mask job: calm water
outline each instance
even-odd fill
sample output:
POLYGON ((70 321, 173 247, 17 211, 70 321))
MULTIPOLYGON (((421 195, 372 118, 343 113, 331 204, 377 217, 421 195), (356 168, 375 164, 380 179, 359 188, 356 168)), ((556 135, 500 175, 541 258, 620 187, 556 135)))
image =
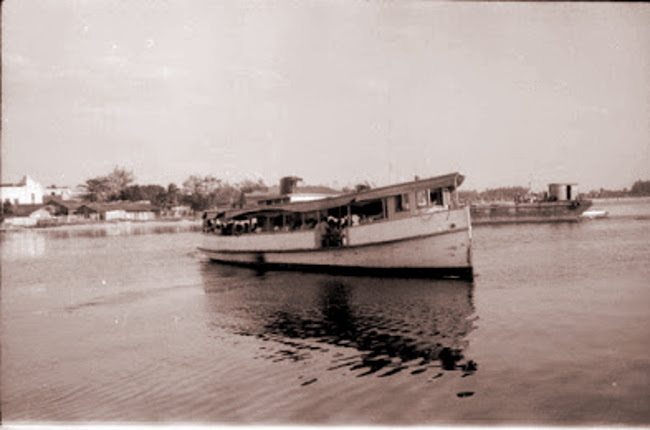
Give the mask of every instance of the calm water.
POLYGON ((275 272, 264 274, 211 263, 195 250, 199 234, 182 228, 115 226, 97 232, 52 230, 3 234, 2 238, 2 417, 4 422, 165 422, 247 424, 547 424, 650 424, 650 311, 650 199, 596 202, 594 208, 606 208, 612 217, 575 224, 548 224, 475 227, 474 233, 475 282, 368 278, 275 272))

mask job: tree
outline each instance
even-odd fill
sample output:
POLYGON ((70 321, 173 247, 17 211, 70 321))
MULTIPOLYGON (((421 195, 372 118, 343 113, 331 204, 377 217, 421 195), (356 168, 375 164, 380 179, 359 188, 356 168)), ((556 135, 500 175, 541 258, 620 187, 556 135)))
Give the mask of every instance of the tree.
POLYGON ((135 178, 133 173, 123 168, 115 167, 113 170, 106 178, 108 184, 110 189, 110 193, 109 200, 118 200, 121 193, 129 184, 133 182, 135 178))
POLYGON ((251 180, 247 179, 235 185, 241 192, 248 193, 258 190, 262 190, 264 191, 268 189, 268 188, 264 183, 262 179, 259 179, 255 182, 251 180))
POLYGON ((122 190, 120 194, 120 200, 137 201, 146 200, 141 186, 137 185, 131 185, 122 190))
POLYGON ((157 206, 162 206, 166 199, 166 189, 160 185, 153 184, 149 185, 141 186, 142 193, 144 198, 141 200, 148 200, 153 204, 157 206))
POLYGON ((183 188, 185 196, 185 202, 190 205, 194 211, 201 211, 216 205, 217 197, 217 191, 221 188, 222 180, 210 175, 203 177, 192 175, 183 183, 183 188))
POLYGON ((630 192, 631 195, 637 195, 641 196, 650 195, 650 181, 643 181, 639 180, 634 183, 630 192))
MULTIPOLYGON (((210 175, 204 177, 192 175, 183 184, 183 194, 182 199, 183 203, 187 204, 195 211, 199 211, 220 206, 231 206, 237 204, 242 205, 245 201, 244 193, 251 192, 257 190, 266 190, 268 188, 260 178, 259 181, 245 180, 234 185, 210 175)), ((168 199, 170 196, 170 190, 168 189, 168 199)))
POLYGON ((178 187, 174 183, 170 183, 167 188, 166 198, 165 205, 169 208, 173 207, 178 205, 179 195, 180 191, 178 187))
POLYGON ((460 201, 466 203, 475 201, 480 200, 478 191, 474 190, 466 190, 464 191, 458 191, 458 196, 460 201))
POLYGON ((83 196, 84 200, 95 202, 101 202, 111 200, 116 200, 120 199, 122 193, 134 179, 134 174, 126 169, 115 167, 112 172, 105 176, 88 179, 82 187, 86 190, 86 194, 83 196))
POLYGON ((94 202, 102 202, 107 200, 110 192, 110 187, 106 178, 104 177, 100 177, 96 178, 92 178, 87 180, 85 184, 81 185, 82 188, 85 189, 85 193, 82 198, 87 201, 94 202))

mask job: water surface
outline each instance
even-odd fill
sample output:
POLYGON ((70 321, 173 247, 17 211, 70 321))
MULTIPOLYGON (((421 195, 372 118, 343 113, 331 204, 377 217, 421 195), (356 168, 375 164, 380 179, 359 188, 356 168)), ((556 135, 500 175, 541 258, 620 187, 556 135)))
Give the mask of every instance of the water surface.
POLYGON ((649 425, 648 401, 650 397, 649 317, 650 201, 636 200, 615 207, 613 217, 573 224, 483 226, 473 229, 476 281, 374 278, 276 272, 262 273, 208 262, 196 249, 200 234, 181 228, 175 230, 114 227, 110 234, 56 230, 5 233, 2 237, 2 410, 4 422, 166 422, 248 424, 408 424, 649 425))

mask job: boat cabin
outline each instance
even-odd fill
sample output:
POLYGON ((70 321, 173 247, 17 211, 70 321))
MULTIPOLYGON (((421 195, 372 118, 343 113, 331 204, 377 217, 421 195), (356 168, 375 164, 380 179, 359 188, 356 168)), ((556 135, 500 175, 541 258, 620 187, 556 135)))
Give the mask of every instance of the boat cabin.
POLYGON ((254 234, 316 229, 320 223, 326 223, 329 230, 334 232, 359 225, 397 220, 458 207, 458 197, 455 191, 465 178, 456 172, 448 175, 372 189, 367 189, 347 194, 310 201, 283 202, 278 204, 263 206, 253 206, 236 210, 220 211, 206 211, 203 215, 203 232, 227 235, 254 234))

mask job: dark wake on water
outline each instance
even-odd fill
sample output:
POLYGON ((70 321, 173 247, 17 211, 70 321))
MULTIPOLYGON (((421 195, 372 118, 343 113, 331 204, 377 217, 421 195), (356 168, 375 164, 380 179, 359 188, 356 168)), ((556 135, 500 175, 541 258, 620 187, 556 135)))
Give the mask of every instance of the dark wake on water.
MULTIPOLYGON (((251 326, 244 329, 236 329, 235 334, 256 337, 264 341, 274 341, 286 347, 267 358, 274 360, 302 360, 329 344, 353 350, 359 354, 343 359, 329 370, 345 367, 358 371, 358 377, 376 374, 383 378, 405 370, 416 376, 430 369, 449 371, 462 371, 469 375, 476 371, 478 365, 472 360, 464 360, 463 349, 467 342, 464 338, 473 330, 475 317, 472 299, 473 284, 462 281, 438 281, 284 274, 260 275, 249 283, 249 288, 258 288, 256 305, 247 306, 244 313, 250 318, 251 326), (309 296, 313 300, 308 303, 301 302, 300 308, 289 306, 298 300, 287 295, 309 296)), ((215 282, 223 277, 210 272, 224 270, 220 265, 207 264, 203 271, 206 278, 213 277, 215 282)), ((214 306, 219 314, 236 315, 238 309, 222 308, 221 301, 215 300, 214 306)), ((211 289, 207 286, 208 298, 211 289)))

